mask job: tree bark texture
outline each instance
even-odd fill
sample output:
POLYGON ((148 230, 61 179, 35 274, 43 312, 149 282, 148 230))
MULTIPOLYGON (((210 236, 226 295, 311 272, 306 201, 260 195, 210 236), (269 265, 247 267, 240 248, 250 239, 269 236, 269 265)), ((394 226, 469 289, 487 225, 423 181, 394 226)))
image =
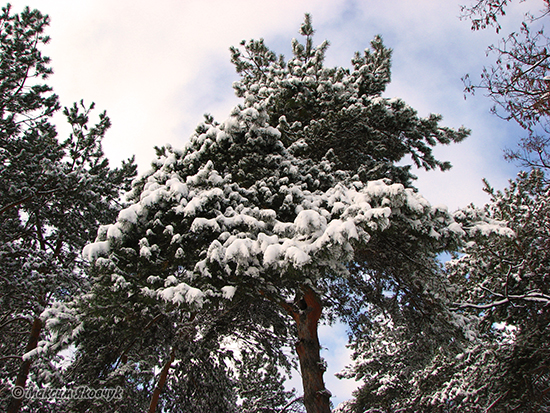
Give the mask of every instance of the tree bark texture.
MULTIPOLYGON (((27 353, 35 349, 38 343, 43 324, 41 318, 36 317, 33 322, 28 343, 24 352, 27 353)), ((31 363, 31 359, 23 360, 23 361, 16 379, 15 386, 24 388, 29 374, 31 363)), ((16 413, 20 410, 23 398, 18 399, 12 398, 8 408, 7 413, 16 413)))
POLYGON ((318 336, 318 322, 321 316, 322 310, 322 306, 320 298, 311 288, 307 287, 304 291, 301 299, 297 304, 299 308, 294 308, 289 312, 296 322, 298 334, 298 341, 296 344, 296 348, 299 359, 304 392, 304 404, 308 413, 331 413, 330 402, 331 393, 325 388, 323 377, 325 367, 320 355, 320 346, 318 336))

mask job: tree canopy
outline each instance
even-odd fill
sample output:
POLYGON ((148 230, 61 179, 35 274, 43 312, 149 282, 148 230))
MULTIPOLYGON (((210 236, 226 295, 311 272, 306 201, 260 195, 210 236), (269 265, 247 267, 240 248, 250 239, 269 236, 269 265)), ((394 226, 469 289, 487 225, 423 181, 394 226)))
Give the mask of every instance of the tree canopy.
MULTIPOLYGON (((353 399, 339 408, 343 412, 546 410, 548 406, 548 234, 548 182, 540 169, 521 174, 502 193, 486 185, 492 201, 484 208, 470 206, 451 214, 445 206, 432 206, 414 187, 413 167, 446 170, 452 165, 435 157, 433 147, 461 142, 470 130, 441 126, 441 115, 422 117, 401 99, 383 96, 391 77, 391 51, 377 35, 366 50, 353 56, 350 67, 324 67, 328 41, 314 47, 311 17, 306 15, 288 60, 269 49, 263 39, 246 41, 229 51, 239 78, 233 85, 240 102, 222 123, 207 114, 183 148, 159 147, 150 169, 136 180, 133 159, 111 169, 100 144, 111 123, 104 112, 95 126, 89 126, 93 105, 76 104, 63 110, 73 133, 59 138, 50 117, 62 106, 46 80, 52 70, 39 48, 49 40, 43 33, 49 18, 34 9, 13 15, 8 5, 1 16, 0 179, 0 330, 5 338, 0 347, 2 397, 15 387, 122 388, 122 397, 113 399, 24 400, 0 397, 8 411, 66 411, 289 412, 327 413, 332 409, 318 334, 319 323, 347 322, 354 362, 341 374, 361 381, 353 399), (300 370, 303 390, 288 390, 284 384, 294 366, 300 370), (60 351, 71 345, 71 361, 60 365, 60 351), (444 268, 440 253, 454 254, 444 268)), ((508 1, 481 1, 469 11, 475 29, 498 23, 508 1)), ((536 109, 532 118, 518 119, 533 138, 543 123, 544 111, 536 109)), ((545 66, 542 60, 512 79, 527 78, 545 66)))
POLYGON ((490 236, 480 233, 470 241, 464 249, 464 255, 449 263, 449 270, 455 282, 461 286, 461 300, 457 304, 457 309, 478 314, 482 319, 482 327, 488 336, 496 335, 497 339, 485 348, 486 364, 480 366, 470 380, 474 389, 476 385, 488 392, 484 402, 499 409, 521 411, 544 411, 550 406, 548 395, 549 384, 548 379, 549 367, 547 363, 549 349, 548 336, 548 305, 550 301, 548 278, 548 248, 550 241, 549 210, 549 189, 540 170, 522 173, 503 191, 496 191, 487 184, 486 190, 491 196, 491 203, 486 206, 485 214, 497 220, 507 223, 508 231, 490 236))
POLYGON ((0 345, 0 367, 1 405, 11 412, 18 411, 21 400, 5 397, 14 386, 25 386, 30 375, 35 386, 45 383, 56 370, 54 364, 56 351, 46 355, 46 340, 49 333, 45 330, 43 312, 51 307, 71 300, 88 288, 80 253, 83 246, 91 241, 98 225, 113 220, 121 205, 120 195, 127 189, 137 169, 132 159, 111 170, 101 148, 101 140, 111 123, 105 113, 101 114, 97 125, 89 127, 89 113, 93 106, 75 105, 63 110, 73 130, 69 137, 59 140, 51 118, 60 108, 59 100, 45 80, 52 72, 48 58, 43 56, 40 49, 50 39, 43 33, 50 20, 38 11, 27 8, 19 14, 12 14, 9 4, 0 15, 0 179, 0 261, 0 329, 3 339, 0 345))
MULTIPOLYGON (((377 36, 369 49, 353 58, 353 69, 323 67, 323 59, 328 42, 313 48, 311 20, 307 15, 300 32, 305 38, 305 46, 293 39, 293 57, 287 62, 269 50, 261 39, 242 43, 240 48, 231 48, 232 59, 242 79, 234 85, 237 95, 244 99, 221 124, 208 115, 183 149, 160 148, 150 171, 135 182, 130 197, 132 204, 120 212, 115 223, 100 228, 96 242, 84 248, 84 255, 93 264, 94 288, 84 300, 83 328, 94 332, 82 335, 82 346, 96 348, 110 357, 81 353, 84 369, 93 364, 107 370, 93 374, 103 382, 120 377, 122 371, 148 375, 173 351, 175 360, 183 360, 181 336, 192 319, 211 319, 217 335, 212 337, 220 361, 234 356, 219 346, 224 337, 238 343, 243 350, 257 352, 270 347, 276 363, 282 363, 280 349, 294 337, 304 385, 304 403, 308 412, 329 412, 329 393, 325 388, 316 327, 325 317, 350 315, 346 301, 356 293, 363 299, 371 299, 366 290, 349 291, 354 283, 363 287, 370 279, 423 301, 444 282, 435 262, 438 251, 455 248, 464 231, 446 209, 432 207, 411 185, 410 166, 395 165, 407 154, 419 167, 448 169, 449 165, 434 158, 431 146, 461 141, 469 132, 439 126, 440 116, 421 117, 401 100, 381 97, 389 78, 391 52, 377 36), (411 266, 387 260, 402 259, 403 250, 423 263, 415 272, 411 266), (259 319, 245 310, 257 305, 270 310, 270 316, 259 319), (260 333, 245 339, 238 327, 241 322, 260 333), (217 318, 233 316, 233 327, 224 331, 217 318), (109 352, 105 333, 122 337, 109 352), (127 342, 130 348, 137 340, 141 343, 137 353, 122 351, 127 342), (277 333, 262 342, 259 336, 271 331, 277 333), (139 327, 153 325, 144 336, 139 327), (110 326, 109 332, 101 331, 101 325, 110 326), (431 271, 419 270, 425 264, 431 271)), ((166 382, 174 393, 166 398, 176 400, 179 389, 185 385, 187 363, 177 362, 166 382)), ((197 324, 185 346, 208 339, 197 324)), ((226 369, 226 377, 239 376, 239 371, 226 369)))

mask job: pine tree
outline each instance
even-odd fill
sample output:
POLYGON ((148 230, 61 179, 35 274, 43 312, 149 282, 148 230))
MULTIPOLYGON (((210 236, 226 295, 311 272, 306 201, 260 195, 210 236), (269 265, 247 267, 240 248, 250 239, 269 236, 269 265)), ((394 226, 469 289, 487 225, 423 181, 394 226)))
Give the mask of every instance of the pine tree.
POLYGON ((462 311, 472 312, 482 317, 482 327, 486 334, 487 349, 485 355, 491 361, 480 366, 471 377, 472 397, 464 402, 488 406, 496 410, 507 410, 537 412, 547 411, 550 405, 548 394, 550 388, 548 358, 549 351, 548 328, 550 295, 548 279, 550 272, 549 259, 550 235, 550 190, 542 172, 535 169, 529 173, 521 172, 505 191, 496 191, 486 183, 486 190, 491 196, 491 201, 481 213, 493 220, 507 223, 506 230, 491 234, 489 225, 480 229, 464 250, 464 255, 450 264, 449 270, 456 283, 461 285, 461 299, 456 307, 462 311), (481 394, 476 398, 478 388, 481 394))
MULTIPOLYGON (((44 328, 56 321, 45 318, 44 312, 80 294, 88 288, 80 253, 83 246, 91 240, 98 225, 113 220, 119 207, 120 195, 128 186, 137 169, 132 160, 115 169, 110 168, 101 148, 101 140, 110 125, 109 118, 103 113, 98 124, 89 128, 89 112, 94 106, 75 105, 63 111, 74 132, 65 141, 59 141, 51 117, 60 107, 58 98, 44 81, 51 72, 48 58, 41 54, 40 47, 50 40, 43 33, 50 19, 38 11, 27 8, 19 14, 12 14, 9 5, 2 9, 0 20, 0 55, 1 59, 0 98, 0 192, 2 196, 0 208, 0 329, 3 339, 0 345, 2 406, 13 412, 18 411, 22 400, 8 397, 13 386, 25 387, 32 375, 33 385, 42 386, 56 370, 52 357, 46 356, 48 331, 44 328)), ((62 338, 49 349, 54 357, 62 338)))
POLYGON ((458 131, 438 125, 441 115, 430 114, 427 118, 419 118, 415 110, 398 98, 389 99, 381 97, 391 77, 391 50, 385 47, 380 36, 376 36, 371 43, 371 50, 366 49, 362 56, 358 51, 352 60, 353 69, 342 68, 324 68, 323 61, 329 44, 327 40, 317 47, 313 47, 313 30, 310 16, 307 14, 299 33, 305 37, 305 45, 300 44, 295 38, 292 43, 294 57, 287 62, 266 47, 263 39, 240 43, 244 50, 231 47, 232 61, 242 79, 234 84, 237 95, 248 101, 265 105, 269 118, 268 123, 282 131, 281 141, 298 156, 319 162, 325 157, 333 163, 335 168, 357 174, 362 181, 388 178, 393 182, 409 186, 414 178, 410 172, 410 165, 395 165, 406 156, 410 156, 418 168, 447 170, 451 165, 447 162, 441 162, 434 157, 431 148, 435 145, 462 141, 470 132, 462 127, 458 131))
POLYGON ((352 272, 354 277, 339 287, 346 298, 342 311, 351 328, 352 365, 338 375, 362 382, 351 401, 340 407, 342 412, 440 411, 441 404, 421 403, 417 398, 441 380, 440 375, 430 377, 431 383, 422 376, 423 372, 437 365, 437 360, 457 355, 467 344, 466 327, 471 328, 472 320, 449 311, 457 289, 445 279, 441 266, 438 262, 437 251, 429 240, 415 239, 416 243, 409 243, 397 234, 389 233, 381 245, 373 245, 369 255, 361 257, 368 265, 356 265, 352 272))
POLYGON ((454 309, 455 327, 440 317, 422 317, 417 324, 402 321, 403 310, 381 318, 383 322, 365 329, 365 339, 353 342, 357 361, 346 375, 362 379, 365 384, 355 394, 355 399, 342 408, 341 412, 362 412, 374 407, 385 412, 402 411, 450 412, 473 411, 499 411, 542 412, 548 409, 548 311, 548 245, 549 241, 548 208, 549 189, 540 170, 534 170, 530 173, 520 173, 505 191, 496 191, 487 184, 486 190, 491 196, 491 202, 482 209, 470 206, 454 214, 468 234, 460 255, 447 263, 447 272, 452 285, 449 298, 439 302, 448 306, 437 314, 444 315, 450 308, 454 309), (465 326, 461 332, 455 325, 465 326), (428 328, 421 324, 430 321, 428 328))
MULTIPOLYGON (((226 357, 219 343, 224 337, 254 351, 269 349, 277 362, 282 348, 293 332, 304 386, 304 404, 308 412, 330 412, 330 394, 323 383, 324 364, 319 356, 318 322, 338 316, 349 316, 348 305, 354 282, 363 287, 370 276, 392 285, 395 280, 418 295, 441 288, 440 271, 407 271, 414 266, 397 263, 414 254, 414 260, 431 269, 438 251, 455 248, 464 231, 445 209, 433 207, 409 185, 414 178, 409 167, 395 165, 408 154, 419 167, 447 169, 449 165, 432 157, 431 146, 461 141, 469 131, 439 127, 439 115, 421 118, 401 100, 380 97, 389 79, 391 53, 377 37, 369 50, 353 59, 353 69, 322 67, 327 43, 313 48, 311 20, 307 15, 301 30, 307 44, 293 40, 293 58, 287 62, 270 51, 261 40, 242 43, 244 52, 232 47, 232 59, 243 79, 235 84, 236 93, 245 99, 221 125, 208 115, 183 149, 160 148, 152 170, 135 183, 131 196, 133 204, 120 212, 116 223, 100 228, 96 242, 83 249, 92 266, 95 286, 86 300, 82 338, 89 349, 102 328, 119 338, 104 340, 102 344, 130 342, 138 335, 143 344, 131 360, 117 343, 114 352, 106 349, 95 358, 113 357, 100 365, 109 368, 109 378, 138 366, 149 371, 160 369, 170 350, 178 347, 190 317, 212 318, 217 333, 211 342, 220 360, 226 357), (159 315, 170 320, 164 330, 139 332, 159 315), (239 312, 243 305, 268 307, 271 316, 258 319, 252 311, 239 312), (233 315, 226 331, 216 320, 233 315), (250 331, 240 330, 242 324, 250 327, 250 331)), ((173 392, 166 394, 165 400, 178 400, 178 386, 183 386, 185 363, 176 367, 167 382, 173 392)), ((199 326, 193 326, 191 343, 204 339, 199 326)), ((184 360, 184 353, 176 353, 174 360, 184 360)))
POLYGON ((284 381, 285 377, 280 374, 278 367, 267 357, 263 354, 251 354, 245 350, 241 353, 237 368, 239 375, 236 379, 238 384, 239 392, 240 397, 243 401, 239 408, 240 413, 273 413, 281 411, 286 407, 287 409, 294 403, 296 408, 300 404, 300 398, 296 397, 294 389, 290 391, 285 390, 284 385, 284 381))

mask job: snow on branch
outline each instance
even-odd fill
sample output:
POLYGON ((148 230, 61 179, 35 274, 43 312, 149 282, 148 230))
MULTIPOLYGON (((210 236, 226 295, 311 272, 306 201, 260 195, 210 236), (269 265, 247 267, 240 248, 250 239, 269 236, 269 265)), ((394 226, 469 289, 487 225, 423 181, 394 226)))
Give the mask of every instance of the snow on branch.
POLYGON ((524 301, 537 302, 541 303, 546 306, 546 305, 550 304, 550 295, 547 295, 540 292, 533 291, 525 294, 519 295, 510 295, 504 296, 501 294, 494 294, 505 298, 485 304, 463 303, 455 303, 455 309, 464 309, 468 308, 481 310, 488 309, 500 306, 509 303, 517 301, 524 301))

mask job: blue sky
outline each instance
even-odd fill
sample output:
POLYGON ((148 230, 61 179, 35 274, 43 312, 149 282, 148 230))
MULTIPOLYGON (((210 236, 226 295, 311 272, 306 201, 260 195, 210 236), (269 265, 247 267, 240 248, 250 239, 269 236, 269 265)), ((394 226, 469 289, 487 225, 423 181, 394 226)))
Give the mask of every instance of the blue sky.
MULTIPOLYGON (((482 178, 487 178, 495 188, 503 188, 518 170, 502 159, 502 148, 514 146, 522 132, 517 126, 504 122, 489 113, 491 102, 481 94, 464 99, 461 77, 468 73, 477 81, 482 66, 492 63, 486 56, 487 46, 500 40, 493 30, 472 33, 468 21, 459 21, 460 6, 472 0, 299 0, 157 0, 153 2, 141 0, 12 0, 13 10, 19 12, 26 4, 50 15, 52 40, 44 52, 52 58, 54 73, 50 82, 66 107, 83 98, 88 103, 94 101, 99 110, 107 110, 113 124, 104 143, 105 152, 115 164, 135 153, 141 172, 145 172, 154 156, 153 146, 169 143, 176 147, 182 146, 206 112, 213 114, 216 120, 223 121, 238 102, 230 85, 238 78, 229 60, 228 48, 244 39, 263 37, 274 52, 290 55, 290 38, 299 37, 297 32, 305 12, 312 13, 317 45, 327 38, 331 43, 326 62, 328 66, 348 66, 353 53, 365 49, 376 33, 382 35, 385 44, 394 50, 392 81, 385 96, 402 98, 424 117, 431 112, 443 114, 443 125, 454 127, 465 126, 472 129, 472 135, 463 143, 435 150, 439 159, 451 161, 455 168, 447 172, 419 172, 416 187, 433 204, 447 204, 451 210, 473 203, 483 205, 488 199, 482 191, 482 178)), ((330 366, 325 379, 337 402, 346 399, 355 387, 353 383, 335 381, 330 376, 347 362, 344 328, 323 329, 321 341, 330 349, 325 353, 330 366)), ((528 4, 516 2, 509 7, 507 18, 502 20, 503 33, 517 29, 528 4)), ((68 133, 60 115, 59 133, 68 133)))

